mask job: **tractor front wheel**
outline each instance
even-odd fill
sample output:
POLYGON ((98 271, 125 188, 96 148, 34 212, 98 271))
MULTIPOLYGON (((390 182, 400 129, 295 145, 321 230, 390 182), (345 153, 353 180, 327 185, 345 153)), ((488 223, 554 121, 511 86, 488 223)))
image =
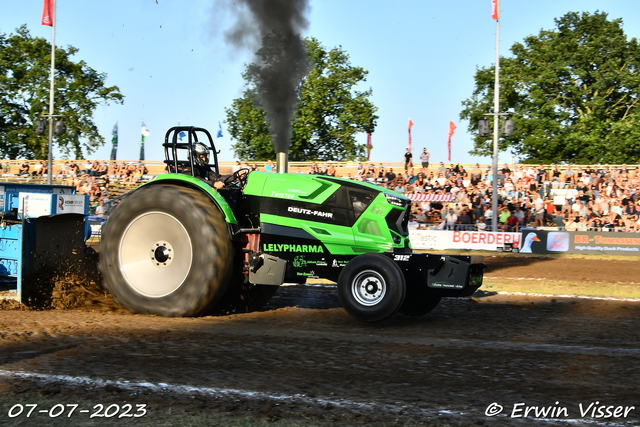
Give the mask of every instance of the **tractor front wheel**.
POLYGON ((406 288, 404 275, 398 266, 389 257, 379 254, 364 254, 356 257, 345 266, 338 278, 338 294, 341 304, 349 314, 358 320, 365 322, 376 322, 385 320, 395 314, 403 303, 406 288))
POLYGON ((105 286, 119 303, 134 313, 147 313, 170 317, 183 316, 195 316, 203 314, 222 297, 226 289, 233 260, 232 242, 223 215, 206 195, 196 190, 175 185, 155 184, 143 187, 126 197, 110 216, 103 229, 100 246, 100 267, 105 286))

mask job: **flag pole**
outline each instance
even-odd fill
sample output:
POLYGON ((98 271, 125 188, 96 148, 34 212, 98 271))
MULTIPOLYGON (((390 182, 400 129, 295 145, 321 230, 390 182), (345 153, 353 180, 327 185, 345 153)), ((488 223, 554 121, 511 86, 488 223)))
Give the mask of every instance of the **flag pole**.
POLYGON ((414 124, 411 119, 412 118, 409 118, 408 131, 408 144, 409 152, 413 151, 412 150, 412 142, 411 133, 411 129, 414 124))
POLYGON ((495 74, 494 99, 494 117, 493 140, 493 162, 492 197, 492 231, 498 231, 498 187, 497 183, 498 169, 498 147, 499 125, 499 114, 500 110, 499 101, 499 93, 500 89, 499 80, 499 33, 500 27, 499 23, 500 5, 500 0, 495 0, 496 2, 497 17, 496 22, 496 51, 495 74))
POLYGON ((51 55, 51 65, 50 88, 49 121, 48 153, 48 173, 47 182, 50 186, 52 183, 52 149, 53 127, 54 99, 54 87, 55 65, 55 18, 56 12, 55 12, 57 1, 54 1, 52 17, 52 32, 51 55))

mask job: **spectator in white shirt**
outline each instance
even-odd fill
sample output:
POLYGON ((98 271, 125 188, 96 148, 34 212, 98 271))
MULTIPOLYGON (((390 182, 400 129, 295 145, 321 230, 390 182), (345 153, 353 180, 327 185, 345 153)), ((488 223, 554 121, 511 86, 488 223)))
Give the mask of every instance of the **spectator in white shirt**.
POLYGON ((453 230, 458 219, 458 216, 454 213, 453 209, 449 209, 447 214, 446 214, 444 218, 445 224, 445 228, 448 229, 453 230))

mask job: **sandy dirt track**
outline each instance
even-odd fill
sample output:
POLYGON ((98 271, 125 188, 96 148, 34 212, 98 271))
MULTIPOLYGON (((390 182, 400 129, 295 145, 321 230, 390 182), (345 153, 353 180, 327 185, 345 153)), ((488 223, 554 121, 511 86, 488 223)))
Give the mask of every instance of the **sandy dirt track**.
MULTIPOLYGON (((432 425, 640 425, 640 302, 524 297, 513 299, 477 294, 474 298, 446 299, 430 314, 417 318, 399 316, 383 324, 366 325, 351 319, 340 306, 333 287, 283 286, 263 312, 216 317, 173 319, 129 314, 101 300, 82 309, 37 311, 0 310, 0 393, 15 393, 18 403, 22 392, 38 388, 50 395, 90 397, 107 401, 148 403, 150 417, 168 407, 195 412, 247 413, 269 418, 299 418, 325 420, 346 424, 401 425, 406 422, 432 425), (622 407, 627 416, 598 417, 598 412, 580 413, 596 401, 598 406, 622 407), (536 420, 532 409, 528 417, 512 418, 533 407, 557 409, 536 420), (106 381, 83 385, 69 377, 106 381), (490 417, 485 414, 498 406, 503 407, 501 415, 490 417)), ((621 281, 632 282, 640 272, 640 263, 633 261, 608 261, 588 262, 583 259, 542 260, 533 258, 489 258, 489 276, 522 277, 534 274, 566 280, 611 280, 614 273, 621 281)), ((0 408, 0 426, 9 408, 0 408)))

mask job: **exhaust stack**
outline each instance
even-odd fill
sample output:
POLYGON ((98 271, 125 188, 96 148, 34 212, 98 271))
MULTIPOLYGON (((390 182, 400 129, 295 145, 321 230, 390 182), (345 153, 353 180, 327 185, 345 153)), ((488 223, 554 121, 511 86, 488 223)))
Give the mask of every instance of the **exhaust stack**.
POLYGON ((281 174, 283 173, 287 173, 288 171, 288 153, 286 152, 278 152, 276 157, 277 165, 276 164, 277 173, 281 174))

